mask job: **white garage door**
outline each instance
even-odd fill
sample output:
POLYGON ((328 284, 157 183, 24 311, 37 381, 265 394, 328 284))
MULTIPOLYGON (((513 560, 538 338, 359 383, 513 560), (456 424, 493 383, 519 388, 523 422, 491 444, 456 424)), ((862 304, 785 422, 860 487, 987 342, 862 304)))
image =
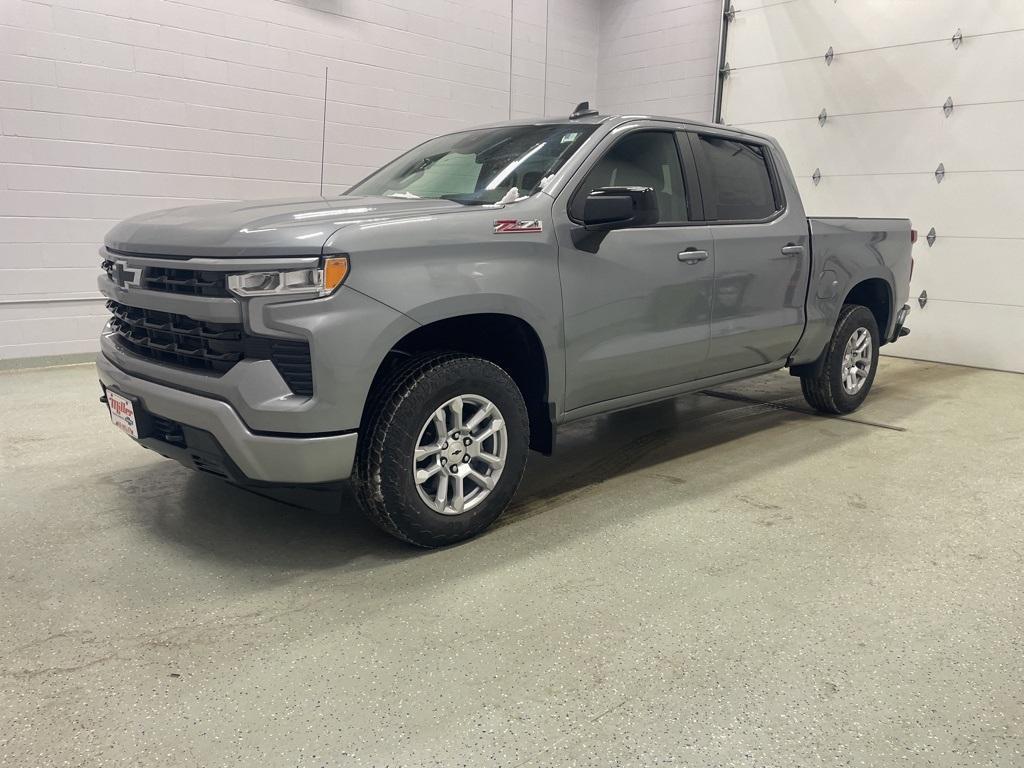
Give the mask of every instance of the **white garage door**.
POLYGON ((1005 0, 736 0, 728 32, 722 118, 727 123, 776 135, 787 152, 810 215, 906 216, 919 231, 912 285, 912 336, 886 349, 890 354, 1024 372, 1024 75, 1024 1, 1005 0), (933 245, 924 237, 934 227, 933 245))

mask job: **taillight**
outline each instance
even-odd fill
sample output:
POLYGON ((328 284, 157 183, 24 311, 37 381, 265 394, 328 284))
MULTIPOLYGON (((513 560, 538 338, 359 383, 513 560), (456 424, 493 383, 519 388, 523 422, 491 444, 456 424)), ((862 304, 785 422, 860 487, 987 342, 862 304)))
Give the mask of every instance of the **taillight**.
MULTIPOLYGON (((918 238, 918 233, 915 228, 911 228, 910 233, 910 240, 912 245, 916 243, 918 238)), ((909 279, 912 280, 914 268, 914 260, 912 254, 911 259, 911 264, 910 275, 909 279)))

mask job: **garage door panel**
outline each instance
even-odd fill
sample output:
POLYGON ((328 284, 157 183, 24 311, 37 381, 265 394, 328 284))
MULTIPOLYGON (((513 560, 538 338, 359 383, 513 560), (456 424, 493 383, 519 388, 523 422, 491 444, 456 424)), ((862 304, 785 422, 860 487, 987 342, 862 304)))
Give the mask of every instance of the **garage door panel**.
POLYGON ((962 107, 947 118, 939 107, 927 110, 863 115, 831 118, 821 127, 815 119, 749 126, 754 130, 766 132, 779 140, 793 168, 803 170, 820 167, 823 173, 838 174, 932 171, 941 161, 947 170, 999 170, 1007 168, 1024 168, 1024 141, 1019 140, 1020 125, 1024 125, 1024 102, 962 107))
MULTIPOLYGON (((823 107, 832 114, 906 109, 910 107, 939 106, 950 96, 962 102, 1004 101, 1024 98, 1024 76, 1008 63, 1020 61, 1024 35, 1023 31, 972 40, 956 51, 948 41, 838 56, 829 68, 822 59, 731 71, 725 83, 723 101, 728 122, 735 125, 816 116, 823 107)), ((743 45, 730 34, 729 50, 737 50, 743 45)))
POLYGON ((922 234, 932 227, 951 235, 999 238, 1024 238, 1024 217, 1020 213, 1020 202, 1024 197, 1024 173, 966 173, 948 174, 940 185, 929 174, 829 177, 825 168, 819 185, 815 187, 807 176, 797 180, 809 216, 908 217, 922 234))
MULTIPOLYGON (((926 289, 930 299, 951 300, 1024 306, 1024 242, 1020 240, 1002 240, 986 238, 961 238, 939 237, 930 249, 922 238, 915 248, 915 266, 910 295, 917 296, 926 289)), ((1024 326, 1019 331, 1020 340, 1024 343, 1024 326)))
POLYGON ((896 343, 883 348, 886 354, 1024 373, 1024 361, 1019 352, 1021 330, 1024 326, 1024 307, 949 301, 930 300, 923 310, 914 305, 908 324, 912 330, 909 336, 896 343))
MULTIPOLYGON (((737 14, 728 34, 738 42, 736 46, 730 45, 729 64, 735 67, 820 56, 831 46, 838 52, 905 44, 912 41, 949 40, 959 26, 965 36, 987 34, 1014 27, 1024 27, 1024 5, 1018 0, 931 0, 861 0, 855 3, 839 3, 811 0, 807 2, 754 6, 737 2, 737 14)), ((974 43, 969 36, 965 44, 974 43)))
POLYGON ((1024 236, 1024 143, 1018 135, 1024 118, 1024 5, 1020 0, 865 0, 855 3, 820 0, 755 0, 743 4, 729 28, 727 59, 731 67, 723 92, 723 117, 726 123, 774 135, 786 152, 809 216, 908 217, 920 233, 911 288, 911 336, 885 350, 891 354, 1024 372, 1024 236), (965 37, 958 49, 949 40, 959 27, 965 37), (939 235, 931 248, 924 239, 932 226, 939 235), (925 290, 930 298, 922 311, 916 299, 925 290), (830 45, 836 53, 830 67, 823 58, 830 45), (948 96, 954 109, 948 118, 941 109, 948 96), (933 174, 940 162, 946 171, 940 184, 933 174), (820 127, 817 117, 823 108, 829 117, 820 127), (818 185, 811 180, 815 169, 821 169, 818 185))

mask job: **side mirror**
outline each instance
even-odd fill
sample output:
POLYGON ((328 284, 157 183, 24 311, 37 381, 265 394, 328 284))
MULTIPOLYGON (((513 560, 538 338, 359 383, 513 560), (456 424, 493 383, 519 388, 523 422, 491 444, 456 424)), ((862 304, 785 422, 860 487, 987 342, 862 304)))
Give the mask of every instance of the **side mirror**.
POLYGON ((586 231, 602 231, 650 225, 658 222, 659 215, 657 196, 654 190, 648 187, 631 186, 627 187, 606 187, 593 190, 586 198, 583 211, 583 223, 586 231))

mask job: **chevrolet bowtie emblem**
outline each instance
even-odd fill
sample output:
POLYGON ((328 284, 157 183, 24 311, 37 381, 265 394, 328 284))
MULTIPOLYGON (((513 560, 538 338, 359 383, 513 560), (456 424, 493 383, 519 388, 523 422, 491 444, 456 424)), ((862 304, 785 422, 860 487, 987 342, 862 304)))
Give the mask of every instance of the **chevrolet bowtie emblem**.
POLYGON ((111 276, 112 280, 121 288, 138 287, 140 284, 141 270, 128 267, 127 263, 123 261, 117 260, 114 264, 111 276))

